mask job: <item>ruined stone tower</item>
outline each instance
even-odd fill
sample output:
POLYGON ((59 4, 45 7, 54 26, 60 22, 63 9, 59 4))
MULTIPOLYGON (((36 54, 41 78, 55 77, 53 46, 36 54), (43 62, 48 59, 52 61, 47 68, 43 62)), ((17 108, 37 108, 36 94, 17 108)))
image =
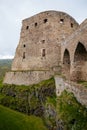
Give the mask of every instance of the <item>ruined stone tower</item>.
MULTIPOLYGON (((53 11, 45 11, 47 12, 43 12, 31 17, 26 19, 22 21, 22 26, 19 43, 17 48, 16 51, 15 56, 13 61, 12 66, 11 72, 6 73, 5 80, 4 78, 4 83, 11 84, 16 84, 20 85, 22 84, 27 85, 37 83, 43 80, 50 78, 50 77, 63 72, 66 76, 66 77, 70 76, 67 74, 68 73, 70 74, 70 68, 72 59, 67 48, 69 47, 67 45, 71 46, 71 45, 66 43, 70 41, 68 40, 76 31, 80 28, 78 23, 70 16, 67 14, 63 12, 53 11), (66 73, 65 69, 66 71, 67 69, 67 73, 66 73)), ((73 37, 73 40, 71 39, 73 42, 74 38, 73 37)), ((75 76, 71 76, 74 77, 76 77, 75 76)), ((74 47, 74 49, 73 52, 75 49, 74 47)), ((71 52, 72 54, 72 49, 71 52)), ((73 71, 72 74, 73 75, 73 71)))

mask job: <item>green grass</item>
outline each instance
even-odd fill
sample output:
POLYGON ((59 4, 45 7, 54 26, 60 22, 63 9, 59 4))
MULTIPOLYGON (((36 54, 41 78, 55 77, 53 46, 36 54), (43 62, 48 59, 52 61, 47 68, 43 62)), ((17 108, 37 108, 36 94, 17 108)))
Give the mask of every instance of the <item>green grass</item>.
POLYGON ((55 94, 54 96, 50 97, 47 97, 46 103, 51 105, 56 108, 56 102, 57 104, 56 99, 57 98, 55 94))
POLYGON ((2 85, 2 87, 0 89, 0 104, 1 104, 15 110, 17 110, 24 113, 28 114, 32 113, 33 110, 33 114, 37 109, 38 112, 34 115, 42 116, 43 112, 42 108, 40 112, 39 108, 40 110, 40 107, 44 107, 43 104, 45 104, 47 97, 49 97, 49 101, 51 104, 54 103, 56 107, 55 97, 54 99, 55 95, 55 86, 54 79, 52 78, 41 82, 38 84, 31 85, 27 86, 22 85, 18 86, 20 85, 6 85, 8 84, 2 85))
POLYGON ((40 118, 33 116, 28 116, 12 110, 8 108, 4 107, 0 105, 0 130, 47 130, 42 121, 40 118))
POLYGON ((69 92, 64 91, 60 97, 58 97, 57 104, 57 110, 59 119, 62 119, 65 125, 65 129, 63 130, 87 130, 87 109, 79 103, 77 101, 73 95, 72 93, 67 93, 69 92))
POLYGON ((12 58, 10 61, 10 59, 6 59, 4 60, 0 60, 0 79, 1 79, 6 75, 4 74, 8 71, 10 71, 12 62, 12 58))
POLYGON ((82 85, 83 86, 87 88, 87 81, 78 81, 77 83, 82 85))
POLYGON ((2 84, 3 80, 1 77, 0 82, 0 89, 3 85, 3 82, 2 84))

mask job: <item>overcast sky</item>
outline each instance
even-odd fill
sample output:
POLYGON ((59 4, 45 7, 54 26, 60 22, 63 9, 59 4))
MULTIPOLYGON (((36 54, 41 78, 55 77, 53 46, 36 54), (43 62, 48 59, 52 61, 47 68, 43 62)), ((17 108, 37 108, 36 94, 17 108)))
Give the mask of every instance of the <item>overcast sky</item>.
POLYGON ((0 0, 0 58, 7 58, 13 56, 14 56, 15 52, 17 46, 19 41, 20 35, 21 24, 22 20, 36 14, 41 12, 44 11, 49 10, 53 10, 62 11, 67 13, 76 19, 77 22, 80 23, 86 19, 87 17, 87 0, 0 0))

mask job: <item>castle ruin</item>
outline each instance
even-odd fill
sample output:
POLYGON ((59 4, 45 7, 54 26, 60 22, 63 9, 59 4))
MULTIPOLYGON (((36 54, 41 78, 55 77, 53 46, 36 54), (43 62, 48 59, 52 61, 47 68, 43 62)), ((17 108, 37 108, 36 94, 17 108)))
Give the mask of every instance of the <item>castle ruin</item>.
POLYGON ((34 84, 40 82, 40 81, 48 79, 53 76, 61 74, 65 76, 67 79, 75 81, 80 80, 87 80, 87 29, 87 20, 83 21, 80 25, 76 22, 74 18, 73 18, 69 15, 63 12, 55 11, 46 11, 26 19, 22 21, 22 27, 20 35, 20 39, 19 42, 12 65, 11 72, 7 72, 4 79, 4 83, 8 84, 27 85, 34 84))

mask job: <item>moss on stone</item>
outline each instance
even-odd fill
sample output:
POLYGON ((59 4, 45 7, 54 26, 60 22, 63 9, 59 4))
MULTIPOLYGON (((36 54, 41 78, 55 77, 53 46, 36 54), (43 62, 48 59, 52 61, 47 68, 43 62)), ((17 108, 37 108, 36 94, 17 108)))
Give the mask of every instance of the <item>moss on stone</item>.
POLYGON ((57 107, 58 117, 60 120, 61 118, 64 123, 64 126, 65 130, 69 129, 68 130, 74 129, 72 130, 87 130, 87 109, 79 103, 77 101, 72 93, 67 93, 69 92, 64 91, 60 97, 58 97, 57 102, 57 107))
POLYGON ((87 81, 80 80, 80 81, 77 82, 77 83, 82 85, 83 86, 87 88, 87 81))

